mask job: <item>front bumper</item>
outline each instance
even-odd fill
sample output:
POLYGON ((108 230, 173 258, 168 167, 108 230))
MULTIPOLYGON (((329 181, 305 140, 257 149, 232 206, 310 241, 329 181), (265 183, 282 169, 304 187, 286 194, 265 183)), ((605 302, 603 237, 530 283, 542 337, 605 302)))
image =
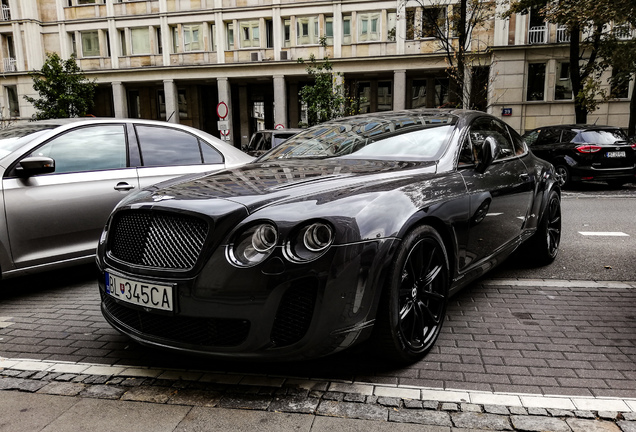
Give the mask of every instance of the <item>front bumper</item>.
POLYGON ((112 326, 141 344, 193 354, 203 354, 219 358, 294 360, 323 356, 346 348, 370 336, 389 258, 396 243, 395 239, 378 239, 373 241, 332 247, 329 252, 311 263, 299 264, 285 261, 281 251, 274 252, 265 262, 250 268, 237 268, 228 262, 222 246, 214 252, 198 274, 183 278, 149 274, 146 268, 141 276, 132 268, 118 268, 117 263, 98 253, 99 280, 102 314, 112 326), (145 308, 120 301, 105 293, 105 271, 113 271, 127 278, 149 281, 159 284, 174 284, 174 311, 168 312, 145 308))

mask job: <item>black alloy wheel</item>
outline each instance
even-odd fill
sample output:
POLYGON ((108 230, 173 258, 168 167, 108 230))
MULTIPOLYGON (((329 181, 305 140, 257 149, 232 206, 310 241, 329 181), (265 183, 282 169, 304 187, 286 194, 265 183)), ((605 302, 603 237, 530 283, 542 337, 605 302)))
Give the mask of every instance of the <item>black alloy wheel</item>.
POLYGON ((559 165, 555 167, 555 176, 557 184, 562 188, 570 184, 570 175, 569 170, 566 166, 562 165, 559 165))
POLYGON ((562 223, 560 197, 556 191, 552 190, 549 195, 547 203, 542 217, 537 228, 537 232, 528 240, 527 250, 529 257, 533 260, 535 265, 546 265, 552 263, 555 259, 559 250, 561 235, 561 227, 562 223))
POLYGON ((440 333, 445 316, 448 299, 449 277, 449 266, 447 253, 440 235, 430 226, 420 226, 407 235, 397 253, 395 261, 391 269, 389 283, 385 293, 389 298, 380 306, 386 308, 378 314, 378 341, 382 349, 380 353, 399 363, 411 363, 423 357, 433 346, 440 333))

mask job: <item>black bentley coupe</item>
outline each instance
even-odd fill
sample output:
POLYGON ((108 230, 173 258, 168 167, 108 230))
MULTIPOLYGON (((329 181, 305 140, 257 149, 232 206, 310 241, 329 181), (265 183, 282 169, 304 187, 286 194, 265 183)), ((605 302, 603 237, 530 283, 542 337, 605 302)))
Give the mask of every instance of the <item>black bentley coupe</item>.
POLYGON ((112 213, 102 234, 97 253, 102 313, 115 329, 148 346, 231 359, 295 360, 316 357, 339 351, 365 340, 379 348, 375 352, 398 363, 416 362, 430 350, 440 333, 449 297, 502 261, 521 245, 540 266, 553 262, 559 248, 561 225, 560 191, 550 164, 534 156, 516 132, 499 119, 481 112, 455 110, 411 110, 360 115, 332 121, 307 129, 247 165, 206 175, 196 175, 153 186, 123 200, 112 213))

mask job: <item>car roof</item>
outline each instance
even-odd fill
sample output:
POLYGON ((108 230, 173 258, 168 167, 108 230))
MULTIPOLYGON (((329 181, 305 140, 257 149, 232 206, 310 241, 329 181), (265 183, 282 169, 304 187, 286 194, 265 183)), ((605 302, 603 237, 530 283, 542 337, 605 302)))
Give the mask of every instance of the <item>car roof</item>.
POLYGON ((563 125, 550 125, 536 128, 533 130, 550 129, 548 128, 561 129, 568 129, 577 131, 594 130, 600 130, 609 129, 614 130, 621 129, 620 127, 607 125, 582 124, 565 124, 563 125))

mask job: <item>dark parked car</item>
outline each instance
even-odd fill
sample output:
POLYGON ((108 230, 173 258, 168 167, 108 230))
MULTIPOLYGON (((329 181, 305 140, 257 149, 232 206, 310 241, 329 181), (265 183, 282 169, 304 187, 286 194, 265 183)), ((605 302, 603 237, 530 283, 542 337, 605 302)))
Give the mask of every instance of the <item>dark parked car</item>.
POLYGON ((228 358, 302 359, 330 354, 370 338, 379 348, 376 353, 402 363, 416 361, 432 348, 442 326, 449 297, 505 259, 523 242, 539 264, 550 263, 558 253, 561 226, 560 191, 551 165, 530 153, 518 134, 504 123, 484 113, 469 111, 416 110, 362 115, 328 122, 305 130, 244 167, 158 184, 121 202, 110 217, 98 246, 99 288, 103 315, 114 328, 145 345, 228 358))
POLYGON ((571 182, 598 180, 604 181, 613 186, 618 186, 635 181, 636 169, 635 144, 631 143, 622 129, 610 126, 584 125, 562 125, 543 127, 526 132, 522 137, 535 155, 552 163, 555 167, 559 184, 563 187, 571 182))
POLYGON ((251 137, 248 145, 242 148, 243 151, 252 156, 259 156, 273 148, 276 147, 289 138, 303 130, 301 129, 277 129, 273 130, 261 130, 254 133, 251 137))
POLYGON ((252 157, 204 132, 185 126, 150 120, 78 118, 31 122, 13 126, 0 131, 0 171, 2 175, 2 193, 0 199, 0 265, 3 278, 84 263, 94 263, 97 243, 104 225, 115 205, 130 192, 183 174, 204 172, 241 165, 251 161, 252 157))

